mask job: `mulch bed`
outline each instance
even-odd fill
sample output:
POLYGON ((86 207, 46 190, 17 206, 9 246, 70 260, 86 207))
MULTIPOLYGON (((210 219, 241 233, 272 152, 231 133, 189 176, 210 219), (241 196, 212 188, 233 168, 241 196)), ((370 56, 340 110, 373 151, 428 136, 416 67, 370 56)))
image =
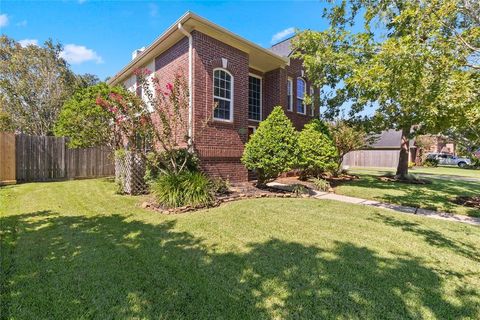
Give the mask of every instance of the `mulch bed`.
MULTIPOLYGON (((293 198, 297 196, 293 193, 282 189, 267 186, 260 189, 255 186, 251 183, 240 183, 232 185, 229 192, 221 195, 217 195, 215 202, 210 207, 200 206, 187 206, 176 208, 166 208, 156 203, 153 198, 142 203, 141 207, 165 214, 176 214, 189 212, 207 208, 216 207, 223 203, 239 200, 253 198, 293 198)), ((308 197, 310 194, 303 194, 298 197, 308 197)))
POLYGON ((478 209, 480 209, 480 196, 458 196, 452 201, 455 203, 461 205, 478 209))

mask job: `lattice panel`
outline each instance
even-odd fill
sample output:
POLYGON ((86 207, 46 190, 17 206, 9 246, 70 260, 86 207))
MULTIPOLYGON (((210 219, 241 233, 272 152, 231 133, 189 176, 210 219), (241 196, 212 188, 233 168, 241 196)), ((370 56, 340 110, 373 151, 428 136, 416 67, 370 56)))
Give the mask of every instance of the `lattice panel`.
POLYGON ((127 151, 124 157, 116 157, 115 162, 115 175, 117 183, 121 184, 124 193, 134 195, 145 193, 147 190, 147 185, 144 179, 145 171, 146 167, 145 162, 141 155, 131 152, 127 151))

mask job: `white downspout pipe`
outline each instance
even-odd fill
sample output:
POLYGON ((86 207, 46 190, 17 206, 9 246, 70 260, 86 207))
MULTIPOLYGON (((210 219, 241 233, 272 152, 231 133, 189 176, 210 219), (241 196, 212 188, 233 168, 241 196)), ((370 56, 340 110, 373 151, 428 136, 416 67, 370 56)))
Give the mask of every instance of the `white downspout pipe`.
POLYGON ((187 31, 186 31, 180 22, 177 27, 178 27, 179 31, 183 33, 188 39, 189 44, 188 55, 188 73, 189 81, 188 83, 189 96, 188 123, 188 150, 193 151, 193 38, 191 34, 187 31))

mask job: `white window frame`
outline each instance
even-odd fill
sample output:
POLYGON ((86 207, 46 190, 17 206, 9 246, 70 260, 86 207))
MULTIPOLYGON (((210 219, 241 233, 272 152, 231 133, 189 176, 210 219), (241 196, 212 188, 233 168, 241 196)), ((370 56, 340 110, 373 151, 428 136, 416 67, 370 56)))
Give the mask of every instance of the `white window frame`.
POLYGON ((293 112, 293 79, 290 77, 288 77, 287 80, 287 110, 293 112), (290 93, 289 91, 290 88, 290 93), (289 85, 290 83, 290 87, 289 85))
POLYGON ((299 114, 306 115, 306 110, 305 97, 307 89, 306 86, 306 82, 303 78, 299 77, 297 79, 296 85, 297 83, 296 90, 296 112, 299 114), (299 98, 298 95, 298 82, 299 80, 303 82, 304 86, 302 87, 304 88, 303 93, 303 98, 299 98), (303 113, 299 111, 298 100, 302 100, 303 109, 303 113))
POLYGON ((259 79, 260 81, 260 120, 252 119, 249 118, 247 113, 247 116, 249 121, 260 122, 263 120, 263 79, 261 76, 251 73, 249 73, 249 77, 253 77, 259 79))
POLYGON ((310 86, 310 99, 311 97, 310 113, 311 117, 315 117, 315 98, 314 100, 315 91, 313 87, 314 86, 310 86))
POLYGON ((234 92, 234 78, 232 74, 227 70, 223 68, 214 68, 212 74, 212 91, 213 101, 215 104, 215 98, 218 99, 231 102, 230 103, 230 118, 228 119, 219 118, 215 117, 215 108, 211 109, 213 114, 212 116, 213 120, 217 121, 228 122, 233 122, 233 114, 234 92), (223 97, 215 96, 215 72, 218 71, 223 71, 227 73, 231 78, 230 99, 225 98, 223 97))

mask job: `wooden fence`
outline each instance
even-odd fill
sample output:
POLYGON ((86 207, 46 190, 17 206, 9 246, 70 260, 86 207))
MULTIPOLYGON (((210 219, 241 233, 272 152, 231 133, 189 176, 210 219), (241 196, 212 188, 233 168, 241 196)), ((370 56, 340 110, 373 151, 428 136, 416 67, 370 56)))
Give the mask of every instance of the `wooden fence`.
MULTIPOLYGON (((106 147, 102 147, 81 149, 69 149, 67 146, 68 139, 60 137, 40 136, 32 136, 20 134, 15 136, 14 148, 8 152, 15 158, 15 164, 14 171, 17 182, 44 181, 48 181, 79 178, 90 178, 108 176, 114 175, 114 163, 112 151, 106 147)), ((3 172, 4 165, 2 160, 0 168, 3 172)), ((0 147, 3 156, 3 145, 0 142, 0 147)))
POLYGON ((15 155, 15 135, 12 133, 0 132, 0 185, 5 184, 12 184, 16 183, 15 164, 16 166, 15 155))
POLYGON ((347 153, 344 158, 343 162, 343 166, 358 167, 397 167, 399 158, 399 150, 358 150, 347 153))

